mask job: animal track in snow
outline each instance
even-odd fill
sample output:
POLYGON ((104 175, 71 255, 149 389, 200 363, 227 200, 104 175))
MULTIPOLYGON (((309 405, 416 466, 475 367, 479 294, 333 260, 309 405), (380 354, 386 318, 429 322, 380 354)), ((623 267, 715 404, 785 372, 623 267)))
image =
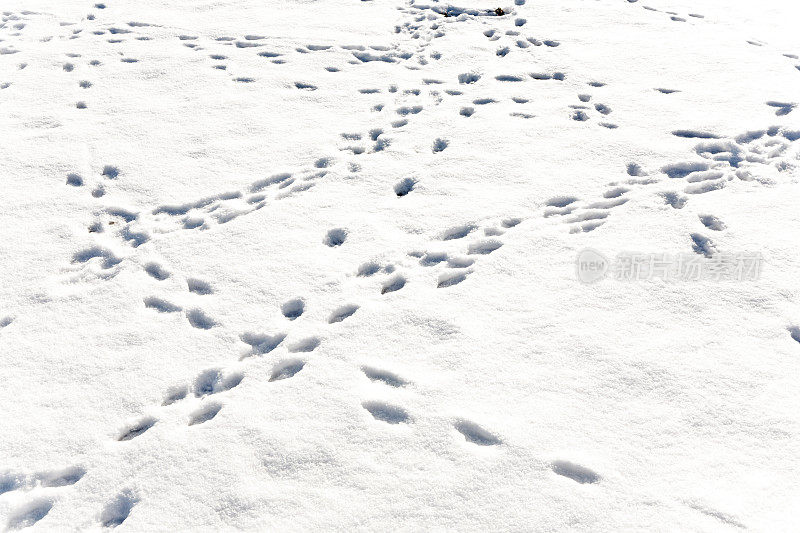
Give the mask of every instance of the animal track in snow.
POLYGON ((186 398, 188 391, 188 386, 184 384, 175 386, 169 388, 165 394, 161 406, 168 406, 173 404, 186 398))
POLYGON ((302 315, 305 309, 305 304, 302 299, 296 298, 298 299, 293 299, 286 302, 281 305, 281 311, 284 316, 290 320, 294 320, 302 315))
POLYGON ((767 101, 766 105, 771 107, 776 108, 775 115, 780 116, 786 115, 792 112, 797 105, 797 103, 771 101, 767 101))
POLYGON ((187 310, 186 315, 189 322, 195 328, 207 330, 212 328, 218 324, 215 321, 198 308, 193 308, 195 309, 187 310))
POLYGON ((381 290, 381 294, 384 294, 397 291, 401 289, 405 286, 406 282, 405 277, 399 274, 395 274, 394 276, 385 281, 383 285, 381 290))
POLYGON ((210 283, 204 281, 199 279, 193 278, 189 278, 185 281, 187 281, 188 290, 193 293, 200 295, 208 295, 213 293, 213 288, 210 283))
POLYGON ((146 308, 150 308, 162 313, 168 313, 177 312, 182 310, 182 308, 163 299, 156 297, 147 297, 143 300, 146 308))
POLYGON ((563 476, 582 484, 594 484, 601 481, 601 477, 596 473, 590 469, 568 461, 559 460, 554 462, 550 465, 553 472, 561 476, 563 476))
POLYGON ((110 269, 122 262, 122 259, 118 258, 114 253, 107 249, 99 246, 94 246, 75 253, 72 259, 72 263, 86 263, 96 258, 100 258, 103 260, 100 263, 103 269, 110 269))
POLYGON ((19 490, 28 491, 41 487, 52 488, 70 486, 80 481, 87 472, 86 468, 82 466, 70 466, 65 468, 45 471, 29 474, 6 472, 0 474, 0 495, 5 493, 19 490))
POLYGON ((391 424, 407 423, 410 419, 408 414, 403 408, 379 401, 368 401, 361 404, 364 409, 365 409, 377 420, 391 424))
POLYGON ((252 349, 252 354, 262 355, 270 352, 279 346, 286 339, 286 334, 280 333, 274 335, 250 333, 244 333, 239 338, 246 344, 250 345, 252 349))
POLYGON ((485 239, 487 240, 478 241, 469 245, 468 253, 472 255, 478 254, 479 255, 486 255, 491 253, 495 251, 500 248, 504 244, 500 241, 495 239, 485 239))
POLYGON ((210 401, 205 403, 200 407, 191 413, 189 418, 188 425, 190 426, 202 424, 211 420, 221 411, 223 405, 218 402, 210 401))
POLYGON ((675 192, 665 192, 661 194, 667 204, 676 209, 681 209, 685 206, 688 199, 684 196, 682 196, 675 192))
POLYGON ((119 169, 112 165, 105 165, 102 172, 102 175, 110 179, 116 179, 119 175, 119 169))
POLYGON ((321 344, 321 340, 318 337, 312 336, 300 340, 293 343, 288 346, 288 351, 294 353, 310 352, 314 350, 321 344))
POLYGON ((301 371, 304 367, 306 363, 300 359, 288 359, 280 362, 274 366, 269 381, 272 382, 287 379, 292 377, 301 371))
POLYGON ((116 440, 119 441, 128 441, 141 435, 154 426, 157 421, 153 416, 147 416, 125 428, 119 435, 116 440))
POLYGON ((716 247, 710 239, 698 233, 692 233, 690 236, 692 243, 692 248, 695 253, 702 255, 708 258, 712 257, 716 251, 716 247))
POLYGON ((499 438, 475 423, 464 419, 455 421, 454 427, 457 431, 462 434, 466 441, 470 443, 482 446, 493 446, 501 444, 502 442, 499 438))
POLYGON ((373 275, 380 271, 382 267, 377 263, 372 261, 361 264, 358 269, 357 275, 363 277, 368 277, 373 275))
POLYGON ((704 131, 694 130, 680 129, 672 132, 672 134, 678 137, 687 138, 712 139, 717 139, 720 137, 718 135, 708 132, 704 131))
POLYGON ((122 524, 129 516, 134 507, 140 500, 133 491, 126 489, 119 493, 109 502, 105 506, 100 515, 100 523, 103 528, 114 528, 122 524))
POLYGON ((157 263, 151 262, 145 265, 144 268, 145 272, 152 277, 160 281, 163 281, 170 277, 170 273, 157 263))
POLYGON ((348 304, 339 307, 331 313, 328 319, 328 323, 331 324, 344 321, 347 318, 353 315, 359 308, 359 306, 354 304, 348 304))
POLYGON ((434 142, 432 148, 433 153, 443 152, 449 145, 449 141, 444 139, 437 138, 434 142))
POLYGON ((726 229, 726 225, 720 219, 713 215, 699 215, 700 220, 703 225, 709 229, 716 231, 721 231, 726 229))
POLYGON ((460 283, 465 280, 470 271, 465 269, 463 270, 456 270, 440 273, 437 284, 437 288, 443 288, 452 286, 460 283))
POLYGON ((200 398, 233 389, 240 384, 245 376, 240 372, 232 372, 225 374, 219 369, 209 369, 200 373, 195 379, 192 385, 191 390, 196 397, 200 398))
POLYGON ((394 191, 397 197, 401 197, 405 196, 411 192, 414 188, 417 182, 411 178, 405 178, 394 186, 394 191))
POLYGON ((26 528, 35 524, 46 516, 53 507, 54 503, 52 499, 45 497, 39 497, 29 502, 14 510, 9 517, 7 524, 7 530, 16 530, 26 528))
POLYGON ((468 224, 454 227, 447 230, 441 234, 440 239, 445 241, 450 240, 460 239, 465 237, 478 228, 474 225, 468 224))
POLYGON ((373 382, 381 382, 392 387, 398 388, 407 385, 407 381, 392 372, 387 371, 368 366, 362 366, 361 369, 365 376, 373 382))
POLYGON ((348 233, 345 229, 341 228, 336 228, 328 231, 323 241, 326 246, 333 247, 337 247, 342 245, 345 241, 348 233))
POLYGON ((43 472, 35 475, 42 487, 56 487, 71 486, 80 481, 87 472, 86 468, 79 466, 71 466, 58 470, 43 472))

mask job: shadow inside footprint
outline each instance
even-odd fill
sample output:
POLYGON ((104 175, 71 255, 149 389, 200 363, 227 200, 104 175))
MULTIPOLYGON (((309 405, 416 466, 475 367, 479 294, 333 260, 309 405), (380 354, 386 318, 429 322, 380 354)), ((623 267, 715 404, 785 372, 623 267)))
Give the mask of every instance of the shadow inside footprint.
POLYGON ((454 427, 463 435, 468 442, 482 446, 489 446, 501 444, 501 440, 491 433, 473 422, 465 420, 460 420, 455 423, 454 427))
POLYGON ((217 402, 209 402, 202 406, 191 414, 188 423, 189 426, 201 424, 213 419, 218 414, 222 408, 221 404, 217 402))
POLYGON ((365 376, 372 381, 379 381, 393 387, 403 387, 408 383, 403 379, 394 373, 384 370, 378 369, 373 367, 363 366, 361 369, 365 376))
POLYGON ((333 311, 329 318, 327 322, 331 324, 344 321, 347 318, 353 315, 359 308, 359 306, 354 304, 348 304, 340 307, 333 311))
POLYGON ((303 369, 305 365, 305 361, 298 359, 289 359, 291 360, 286 360, 279 363, 274 367, 269 381, 272 382, 287 379, 292 377, 303 369))
POLYGON ((78 482, 87 472, 86 468, 79 466, 71 466, 63 469, 42 473, 38 476, 43 487, 54 487, 71 486, 78 482))
POLYGON ((141 435, 154 426, 157 420, 153 416, 148 416, 128 427, 123 430, 117 438, 118 441, 126 441, 131 440, 141 435))
POLYGON ((312 336, 298 341, 288 347, 288 351, 293 353, 302 352, 310 352, 316 349, 320 345, 321 341, 318 337, 314 337, 312 336))
POLYGON ((213 293, 213 289, 211 285, 207 282, 194 278, 189 278, 185 281, 187 281, 188 288, 190 292, 201 295, 208 295, 213 293))
POLYGON ((459 270, 455 271, 451 271, 440 274, 438 280, 437 284, 437 288, 443 288, 452 286, 460 283, 465 280, 469 272, 465 270, 459 270))
POLYGON ((281 305, 281 311, 284 316, 290 320, 294 320, 302 315, 304 311, 305 305, 303 300, 299 298, 293 299, 286 302, 281 305))
POLYGON ((383 402, 375 401, 361 403, 363 408, 367 410, 375 419, 392 424, 406 423, 409 419, 408 413, 403 409, 383 402))
POLYGON ((324 244, 330 247, 334 247, 341 246, 345 241, 347 237, 347 231, 342 228, 336 228, 329 231, 326 235, 323 241, 324 244))
POLYGON ((582 484, 591 483, 589 484, 598 483, 602 478, 596 473, 590 469, 567 461, 553 461, 551 468, 557 474, 571 479, 582 484))
POLYGON ((8 530, 13 530, 26 528, 33 525, 45 517, 51 511, 54 501, 48 498, 39 498, 26 504, 11 514, 7 523, 8 530))
POLYGON ((207 330, 212 328, 217 325, 215 321, 199 309, 187 310, 186 315, 189 322, 195 328, 207 330))
POLYGON ((197 398, 218 393, 232 389, 240 384, 244 377, 244 374, 240 372, 235 372, 225 375, 218 369, 209 369, 200 373, 195 379, 192 389, 197 398))
POLYGON ((406 283, 406 279, 401 275, 398 274, 388 279, 382 286, 381 294, 384 294, 397 291, 404 287, 406 283))
POLYGON ((240 336, 241 340, 252 347, 255 354, 265 354, 270 352, 283 342, 286 337, 286 334, 281 333, 274 335, 251 333, 245 333, 240 336))
POLYGON ((109 528, 113 528, 122 524, 128 517, 132 509, 139 501, 137 496, 131 491, 126 489, 120 493, 110 502, 104 508, 100 516, 100 520, 102 527, 109 528))

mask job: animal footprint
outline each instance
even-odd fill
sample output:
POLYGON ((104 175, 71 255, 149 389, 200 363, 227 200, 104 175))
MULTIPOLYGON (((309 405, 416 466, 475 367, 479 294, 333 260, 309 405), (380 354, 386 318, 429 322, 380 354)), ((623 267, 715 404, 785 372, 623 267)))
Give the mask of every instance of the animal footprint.
POLYGON ((215 402, 208 402, 190 414, 188 425, 190 426, 202 424, 211 420, 219 413, 222 408, 222 404, 215 402))
POLYGON ((42 497, 34 500, 20 507, 12 512, 7 523, 8 530, 16 530, 26 528, 35 524, 45 517, 53 507, 54 502, 51 498, 42 497))
POLYGON ((279 346, 286 337, 286 334, 281 333, 274 335, 246 333, 240 336, 241 340, 252 347, 252 354, 265 354, 270 352, 279 346))
POLYGON ((193 293, 201 295, 208 295, 213 293, 213 289, 211 285, 207 282, 194 278, 188 278, 187 280, 188 290, 193 293))
POLYGON ((374 382, 381 382, 392 387, 404 387, 407 383, 406 381, 397 375, 391 372, 367 366, 362 366, 361 369, 367 378, 374 382))
POLYGON ((160 281, 166 280, 171 274, 158 264, 153 262, 152 262, 145 265, 144 268, 145 272, 152 277, 160 281))
POLYGON ((442 288, 449 287, 455 285, 464 281, 469 273, 469 271, 465 270, 457 270, 455 271, 440 273, 437 284, 437 288, 442 288))
POLYGON ((370 401, 362 403, 362 407, 368 411, 375 419, 381 421, 391 424, 407 423, 410 418, 407 412, 403 409, 399 407, 391 405, 387 403, 378 401, 370 401))
POLYGON ((571 462, 558 460, 552 463, 551 468, 556 474, 569 478, 581 484, 592 484, 597 483, 602 479, 599 475, 590 469, 571 462))
POLYGON ((411 178, 405 178, 394 186, 394 191, 397 196, 400 197, 406 196, 408 194, 413 190, 417 182, 411 178))
POLYGON ((329 230, 324 239, 323 240, 324 244, 330 247, 334 247, 341 246, 345 241, 347 237, 347 231, 342 228, 334 228, 336 229, 329 230))
POLYGON ((127 489, 121 492, 105 506, 100 516, 100 522, 103 528, 114 528, 120 525, 129 517, 130 513, 139 500, 139 499, 131 490, 127 489))
POLYGON ((280 362, 274 367, 269 380, 271 382, 287 379, 292 377, 301 371, 304 367, 306 363, 300 359, 289 359, 280 362))
POLYGON ((299 299, 293 299, 286 302, 281 305, 281 311, 284 316, 290 320, 294 320, 301 316, 305 309, 305 305, 303 300, 298 298, 299 299))
POLYGON ((302 352, 310 352, 314 350, 321 344, 321 340, 317 337, 312 336, 307 338, 302 339, 292 344, 288 347, 288 351, 293 353, 302 352))
POLYGON ((192 387, 192 391, 195 396, 199 398, 230 390, 239 385, 245 376, 240 372, 235 372, 225 375, 218 369, 210 369, 203 372, 196 377, 192 387))
POLYGON ((347 318, 353 315, 359 308, 359 306, 354 304, 348 304, 342 306, 338 308, 332 312, 328 319, 328 323, 332 324, 335 323, 344 321, 347 318))
POLYGON ((502 443, 500 439, 490 432, 486 430, 477 424, 466 420, 458 420, 454 425, 455 429, 461 433, 468 442, 482 446, 491 446, 498 445, 502 443))
POLYGON ((207 330, 212 328, 218 324, 215 321, 203 312, 202 310, 195 308, 186 312, 186 315, 189 322, 195 328, 207 330))
POLYGON ((381 290, 381 294, 398 291, 404 287, 406 283, 406 278, 399 274, 397 274, 385 281, 383 285, 381 290))
POLYGON ((157 421, 154 417, 148 416, 127 427, 121 432, 117 438, 117 441, 128 441, 141 435, 154 426, 157 421))

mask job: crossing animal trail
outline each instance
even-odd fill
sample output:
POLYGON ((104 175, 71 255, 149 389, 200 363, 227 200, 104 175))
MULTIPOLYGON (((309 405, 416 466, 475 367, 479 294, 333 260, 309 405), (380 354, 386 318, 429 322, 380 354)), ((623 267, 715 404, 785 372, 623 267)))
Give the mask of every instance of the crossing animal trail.
MULTIPOLYGON (((230 347, 218 360, 197 365, 188 375, 176 373, 157 399, 149 398, 105 434, 110 449, 132 463, 139 447, 184 433, 193 436, 222 434, 246 396, 255 390, 277 404, 294 387, 333 386, 329 372, 339 364, 362 389, 352 391, 345 409, 368 433, 397 443, 409 434, 433 433, 440 453, 482 457, 512 453, 520 441, 500 420, 453 414, 434 402, 425 373, 400 366, 388 355, 365 361, 362 354, 331 355, 339 334, 368 337, 377 312, 391 312, 424 291, 431 307, 448 298, 467 298, 494 273, 510 268, 507 259, 520 251, 519 232, 539 239, 545 231, 530 228, 540 222, 558 226, 571 241, 613 231, 615 222, 653 199, 666 206, 660 216, 686 217, 682 246, 707 259, 722 251, 736 221, 699 201, 746 184, 766 188, 781 182, 796 158, 799 133, 784 125, 732 134, 689 123, 666 133, 686 146, 686 157, 653 167, 638 151, 614 180, 589 193, 564 181, 554 195, 535 197, 529 211, 490 212, 473 203, 459 219, 430 217, 401 232, 417 233, 416 246, 398 249, 369 248, 361 226, 331 219, 295 245, 335 258, 317 274, 334 274, 365 289, 331 283, 322 290, 315 280, 293 285, 290 294, 251 293, 271 322, 259 315, 248 330, 213 302, 231 300, 228 266, 194 272, 180 256, 180 248, 190 242, 210 243, 222 231, 235 238, 245 223, 267 220, 266 213, 300 212, 314 194, 330 195, 359 183, 382 191, 388 201, 414 205, 436 189, 440 176, 404 170, 375 181, 376 166, 410 153, 409 142, 437 164, 454 160, 464 141, 450 132, 448 120, 471 124, 503 117, 537 127, 544 91, 559 91, 559 124, 564 128, 592 128, 609 136, 628 127, 627 104, 609 90, 619 81, 565 67, 576 44, 568 35, 541 33, 524 0, 517 0, 502 11, 439 5, 403 5, 393 44, 282 41, 255 33, 219 35, 151 22, 113 20, 115 5, 97 4, 80 24, 70 22, 44 42, 76 42, 75 52, 48 65, 74 91, 62 103, 84 116, 69 118, 99 127, 93 113, 109 102, 110 69, 123 68, 156 79, 167 71, 156 65, 148 47, 167 46, 188 68, 201 70, 238 103, 265 90, 281 73, 314 57, 314 69, 286 75, 285 89, 311 103, 344 86, 373 117, 365 123, 322 125, 318 134, 319 152, 307 153, 297 164, 247 176, 246 183, 199 196, 185 190, 167 202, 154 187, 141 203, 126 201, 142 190, 138 171, 122 156, 93 155, 88 165, 65 169, 58 176, 60 191, 84 195, 93 206, 87 229, 94 241, 74 248, 63 261, 71 276, 65 286, 97 290, 101 280, 127 285, 139 273, 147 288, 129 302, 145 323, 165 322, 198 339, 223 339, 230 347), (454 57, 447 40, 463 34, 489 46, 485 60, 497 70, 439 69, 454 57), (370 68, 404 73, 377 83, 370 68), (530 60, 527 70, 509 66, 520 56, 530 60), (334 81, 356 71, 359 83, 334 81), (76 44, 89 42, 94 54, 76 44), (345 274, 334 269, 348 264, 345 274)), ((77 463, 64 469, 17 471, 0 479, 0 485, 20 501, 9 514, 8 528, 49 525, 61 511, 60 494, 92 482, 93 470, 77 463)), ((605 468, 566 454, 541 458, 538 474, 571 490, 595 490, 615 482, 605 468)), ((100 494, 92 523, 101 527, 131 526, 148 504, 148 493, 126 483, 100 494)), ((1 96, 17 94, 24 74, 42 66, 24 43, 2 34, 0 58, 15 60, 0 84, 1 96)), ((796 103, 776 95, 758 100, 763 112, 776 121, 795 117, 796 103)), ((701 14, 653 12, 675 28, 709 25, 701 14)), ((36 24, 34 15, 16 15, 4 29, 23 35, 36 24)), ((734 526, 738 520, 707 505, 691 504, 699 514, 734 526)), ((686 88, 666 84, 646 91, 661 99, 680 98, 686 88)), ((236 156, 207 145, 191 156, 228 162, 236 156)), ((24 322, 1 309, 0 335, 15 333, 24 322)), ((787 343, 800 342, 796 326, 788 326, 782 337, 787 343)), ((753 40, 753 50, 767 47, 753 40)), ((262 271, 265 279, 278 272, 262 271)))

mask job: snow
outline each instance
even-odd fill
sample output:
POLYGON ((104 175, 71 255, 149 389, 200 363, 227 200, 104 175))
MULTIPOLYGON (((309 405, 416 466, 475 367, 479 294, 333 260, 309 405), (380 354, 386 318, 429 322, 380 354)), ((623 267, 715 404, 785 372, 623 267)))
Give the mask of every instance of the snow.
POLYGON ((255 2, 5 0, 0 8, 0 280, 0 528, 35 530, 225 530, 790 531, 798 522, 800 321, 798 238, 800 234, 800 6, 789 0, 750 2, 667 0, 516 0, 512 3, 358 0, 255 2), (599 261, 634 252, 688 258, 708 267, 731 254, 759 254, 764 263, 758 279, 580 279, 575 260, 588 248, 599 261))

